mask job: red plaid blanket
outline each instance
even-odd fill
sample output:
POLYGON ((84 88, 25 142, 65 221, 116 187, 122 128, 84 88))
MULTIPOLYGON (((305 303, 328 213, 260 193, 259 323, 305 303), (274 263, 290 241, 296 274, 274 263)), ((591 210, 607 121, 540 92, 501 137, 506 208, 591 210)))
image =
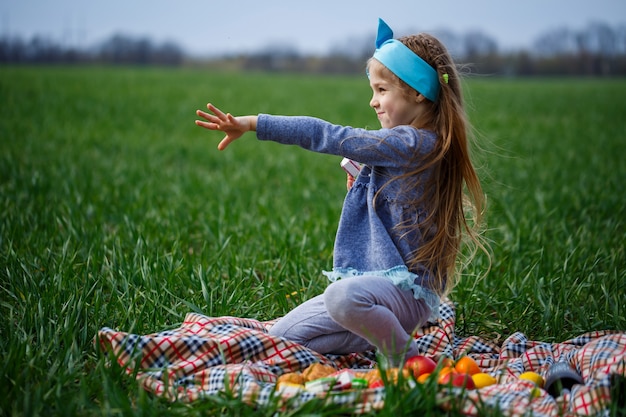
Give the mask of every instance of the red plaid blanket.
MULTIPOLYGON (((276 378, 285 373, 303 370, 313 363, 320 363, 338 368, 369 368, 375 365, 375 354, 322 355, 289 341, 268 335, 267 330, 273 323, 234 317, 213 318, 189 312, 180 328, 147 335, 137 335, 106 328, 99 330, 98 339, 104 351, 112 353, 130 375, 135 375, 145 389, 159 396, 174 400, 193 401, 228 389, 238 393, 243 401, 261 405, 266 404, 278 395, 275 386, 276 378)), ((418 330, 415 335, 422 352, 437 359, 442 356, 456 358, 466 354, 476 359, 482 370, 500 378, 499 384, 468 392, 463 401, 463 411, 469 415, 478 415, 477 406, 496 407, 509 416, 526 415, 531 411, 533 416, 587 415, 608 414, 607 407, 611 399, 611 374, 626 376, 626 333, 605 331, 586 333, 574 339, 558 343, 531 341, 522 333, 515 333, 499 345, 475 336, 460 338, 455 336, 455 312, 453 304, 448 301, 441 305, 441 317, 437 323, 418 330), (517 378, 522 372, 533 371, 542 374, 554 361, 566 361, 582 375, 585 385, 574 385, 572 391, 555 399, 542 390, 539 395, 531 395, 532 383, 517 378)), ((382 408, 385 396, 384 387, 331 396, 330 400, 354 406, 358 412, 382 408)), ((297 404, 325 394, 302 392, 289 400, 297 404)))

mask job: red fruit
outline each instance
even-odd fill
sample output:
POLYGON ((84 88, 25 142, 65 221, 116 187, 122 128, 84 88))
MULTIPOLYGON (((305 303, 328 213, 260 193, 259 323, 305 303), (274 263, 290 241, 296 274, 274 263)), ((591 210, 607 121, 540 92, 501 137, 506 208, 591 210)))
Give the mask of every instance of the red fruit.
POLYGON ((472 390, 476 388, 473 380, 470 374, 461 374, 461 375, 457 375, 453 380, 453 385, 456 386, 462 387, 468 390, 472 390))
POLYGON ((476 388, 473 380, 470 374, 462 374, 455 371, 447 373, 440 378, 438 382, 444 385, 452 385, 453 387, 464 388, 467 390, 472 390, 476 388))
POLYGON ((410 371, 416 379, 424 374, 433 373, 437 366, 436 362, 432 359, 428 357, 419 355, 410 358, 405 362, 404 368, 410 371))
POLYGON ((448 374, 455 373, 454 368, 448 367, 444 367, 439 370, 437 380, 439 384, 446 384, 450 382, 451 375, 448 374))
POLYGON ((383 387, 384 385, 382 379, 378 379, 369 384, 368 388, 374 388, 383 387))

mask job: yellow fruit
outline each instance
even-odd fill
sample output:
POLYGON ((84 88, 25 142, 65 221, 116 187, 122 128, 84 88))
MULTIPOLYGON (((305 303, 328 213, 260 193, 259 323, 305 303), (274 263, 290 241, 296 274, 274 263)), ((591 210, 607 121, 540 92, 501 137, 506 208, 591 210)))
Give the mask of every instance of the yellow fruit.
POLYGON ((519 377, 519 379, 527 380, 532 382, 537 386, 541 388, 544 384, 544 380, 542 376, 534 372, 529 371, 522 373, 519 377))
POLYGON ((530 398, 532 399, 541 397, 542 393, 541 389, 537 388, 539 387, 533 387, 530 393, 530 398))
POLYGON ((484 373, 480 372, 482 373, 477 373, 471 376, 474 383, 477 389, 496 384, 497 380, 492 376, 490 374, 484 373))

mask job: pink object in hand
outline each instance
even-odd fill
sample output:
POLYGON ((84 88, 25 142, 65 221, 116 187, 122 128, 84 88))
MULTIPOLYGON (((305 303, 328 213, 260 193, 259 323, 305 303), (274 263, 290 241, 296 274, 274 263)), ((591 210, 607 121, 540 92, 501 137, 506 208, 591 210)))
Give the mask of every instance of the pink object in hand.
POLYGON ((360 164, 347 158, 343 158, 340 165, 342 169, 343 169, 349 174, 353 177, 356 178, 360 172, 361 168, 360 164))

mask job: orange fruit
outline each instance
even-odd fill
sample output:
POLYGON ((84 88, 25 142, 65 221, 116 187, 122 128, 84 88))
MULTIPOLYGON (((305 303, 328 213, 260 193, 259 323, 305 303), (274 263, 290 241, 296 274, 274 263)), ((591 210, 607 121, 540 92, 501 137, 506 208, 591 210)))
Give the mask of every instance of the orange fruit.
POLYGON ((431 373, 423 373, 425 374, 421 374, 417 379, 417 382, 422 384, 426 382, 429 377, 430 377, 431 373))
POLYGON ((452 367, 454 366, 454 362, 451 358, 447 357, 442 357, 439 359, 439 363, 442 364, 442 367, 452 367))
POLYGON ((454 368, 457 372, 472 375, 482 372, 475 360, 468 356, 463 356, 455 363, 454 368))
POLYGON ((447 376, 448 374, 453 373, 455 372, 454 368, 445 366, 447 367, 440 368, 438 375, 437 374, 437 379, 438 383, 443 384, 447 383, 445 381, 449 380, 449 376, 447 376))

